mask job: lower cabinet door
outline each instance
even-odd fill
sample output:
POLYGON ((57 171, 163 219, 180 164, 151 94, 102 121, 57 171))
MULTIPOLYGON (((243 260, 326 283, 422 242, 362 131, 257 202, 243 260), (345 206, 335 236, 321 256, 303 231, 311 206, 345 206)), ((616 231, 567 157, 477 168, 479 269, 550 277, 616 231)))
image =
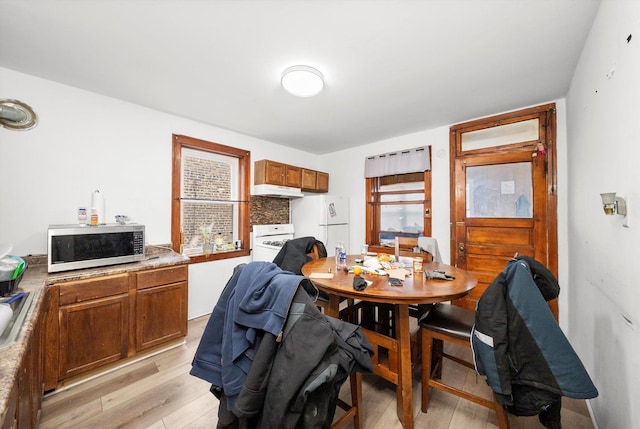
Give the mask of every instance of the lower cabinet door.
POLYGON ((137 307, 136 334, 136 350, 138 351, 150 348, 168 341, 181 338, 187 335, 187 282, 178 282, 165 285, 138 290, 136 303, 137 307))
POLYGON ((60 340, 59 379, 64 379, 90 370, 126 357, 128 349, 129 315, 129 294, 123 294, 81 303, 62 306, 59 310, 60 332, 60 340))

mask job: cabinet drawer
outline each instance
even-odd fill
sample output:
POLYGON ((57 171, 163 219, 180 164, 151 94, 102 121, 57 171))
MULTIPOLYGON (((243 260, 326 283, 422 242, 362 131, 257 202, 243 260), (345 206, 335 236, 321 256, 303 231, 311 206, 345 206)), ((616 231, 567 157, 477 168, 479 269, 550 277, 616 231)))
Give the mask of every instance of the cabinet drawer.
POLYGON ((184 264, 179 266, 175 266, 155 269, 138 272, 136 274, 136 286, 138 290, 157 286, 186 281, 188 276, 188 267, 184 264))
POLYGON ((120 294, 127 293, 129 288, 129 277, 127 273, 109 276, 101 278, 94 278, 59 284, 59 305, 66 305, 120 294))

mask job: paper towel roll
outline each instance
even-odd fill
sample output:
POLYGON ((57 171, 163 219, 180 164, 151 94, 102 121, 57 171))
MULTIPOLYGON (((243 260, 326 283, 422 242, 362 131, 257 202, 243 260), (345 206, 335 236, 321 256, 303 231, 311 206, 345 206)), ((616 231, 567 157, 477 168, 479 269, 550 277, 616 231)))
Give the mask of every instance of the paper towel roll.
POLYGON ((106 223, 104 198, 99 190, 95 190, 92 194, 91 199, 91 212, 95 211, 98 216, 98 224, 102 224, 106 223))
POLYGON ((0 304, 0 334, 1 336, 4 332, 4 331, 10 322, 13 314, 13 312, 10 306, 4 304, 0 304))

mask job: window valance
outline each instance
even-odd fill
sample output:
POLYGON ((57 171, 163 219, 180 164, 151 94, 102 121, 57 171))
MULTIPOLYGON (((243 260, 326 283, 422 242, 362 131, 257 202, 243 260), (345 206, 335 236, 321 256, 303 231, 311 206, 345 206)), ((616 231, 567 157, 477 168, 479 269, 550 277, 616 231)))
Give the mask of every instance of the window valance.
POLYGON ((397 174, 402 174, 420 172, 430 170, 430 159, 428 146, 388 153, 367 157, 365 160, 365 178, 378 177, 397 174))

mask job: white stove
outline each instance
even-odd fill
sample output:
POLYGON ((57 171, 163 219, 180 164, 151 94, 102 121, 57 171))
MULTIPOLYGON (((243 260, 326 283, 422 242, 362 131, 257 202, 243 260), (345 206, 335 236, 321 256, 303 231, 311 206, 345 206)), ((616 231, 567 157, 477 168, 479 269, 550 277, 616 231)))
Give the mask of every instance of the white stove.
POLYGON ((294 229, 293 224, 272 224, 268 225, 254 225, 252 235, 252 261, 263 261, 272 262, 286 241, 294 238, 294 229))

